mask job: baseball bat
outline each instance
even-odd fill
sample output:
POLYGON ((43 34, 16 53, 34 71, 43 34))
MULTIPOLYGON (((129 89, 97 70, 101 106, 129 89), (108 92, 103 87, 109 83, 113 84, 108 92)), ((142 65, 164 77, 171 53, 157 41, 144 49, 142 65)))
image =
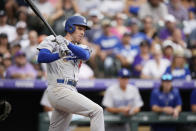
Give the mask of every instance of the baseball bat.
POLYGON ((48 23, 44 18, 37 7, 36 6, 31 0, 25 0, 27 3, 38 17, 39 17, 49 30, 55 37, 57 36, 53 29, 51 27, 48 23))

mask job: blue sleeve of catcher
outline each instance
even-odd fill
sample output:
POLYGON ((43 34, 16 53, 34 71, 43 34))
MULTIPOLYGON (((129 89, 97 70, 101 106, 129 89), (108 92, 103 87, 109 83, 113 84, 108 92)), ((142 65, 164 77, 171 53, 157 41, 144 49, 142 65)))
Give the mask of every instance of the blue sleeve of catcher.
POLYGON ((88 60, 90 58, 90 54, 89 50, 85 49, 82 48, 78 46, 71 43, 69 43, 68 48, 80 59, 84 60, 88 60))
POLYGON ((59 59, 60 58, 58 53, 51 53, 50 50, 46 49, 41 49, 39 52, 37 61, 39 62, 37 63, 49 63, 59 59))

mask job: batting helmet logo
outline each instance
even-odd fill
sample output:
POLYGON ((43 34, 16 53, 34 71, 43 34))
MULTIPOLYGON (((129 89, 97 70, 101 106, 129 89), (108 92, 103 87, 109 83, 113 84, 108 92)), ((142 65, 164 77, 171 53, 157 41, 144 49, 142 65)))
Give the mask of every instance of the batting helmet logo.
POLYGON ((65 24, 65 31, 71 33, 73 33, 75 30, 75 25, 83 26, 86 27, 87 31, 88 30, 91 28, 87 25, 87 21, 85 17, 81 16, 72 16, 68 18, 65 24))

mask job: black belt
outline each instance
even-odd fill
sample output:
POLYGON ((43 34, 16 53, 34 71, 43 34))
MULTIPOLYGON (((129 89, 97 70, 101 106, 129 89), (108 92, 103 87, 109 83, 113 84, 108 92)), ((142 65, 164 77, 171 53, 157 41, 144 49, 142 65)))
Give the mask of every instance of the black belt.
POLYGON ((62 79, 57 79, 57 83, 61 83, 69 85, 76 87, 77 83, 75 80, 70 79, 66 80, 62 79))

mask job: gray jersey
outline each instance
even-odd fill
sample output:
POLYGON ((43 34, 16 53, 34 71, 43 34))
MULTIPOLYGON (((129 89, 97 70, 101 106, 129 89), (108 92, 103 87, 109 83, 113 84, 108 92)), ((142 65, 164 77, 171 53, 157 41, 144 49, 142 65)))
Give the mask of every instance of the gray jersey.
MULTIPOLYGON (((71 79, 77 81, 78 81, 78 79, 79 69, 82 63, 82 60, 76 58, 76 57, 72 52, 71 55, 67 56, 66 58, 62 58, 53 62, 47 64, 47 72, 48 84, 55 84, 57 79, 71 79)), ((58 53, 59 49, 59 45, 55 42, 51 42, 53 41, 47 39, 43 41, 42 41, 37 48, 40 49, 47 49, 51 51, 53 53, 58 53)), ((88 49, 89 48, 85 45, 79 45, 80 47, 88 49)))

